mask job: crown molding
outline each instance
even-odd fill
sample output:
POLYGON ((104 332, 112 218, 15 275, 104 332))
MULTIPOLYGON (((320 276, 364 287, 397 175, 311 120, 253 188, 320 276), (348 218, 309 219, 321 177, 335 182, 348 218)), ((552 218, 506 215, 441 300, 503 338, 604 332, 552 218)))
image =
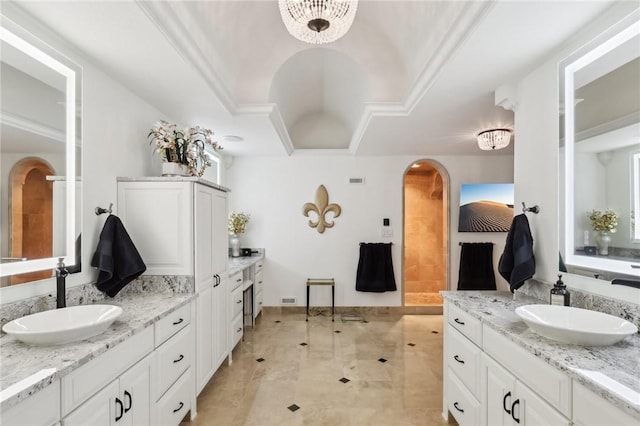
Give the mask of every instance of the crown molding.
POLYGON ((3 110, 0 114, 0 122, 8 126, 40 136, 59 142, 64 143, 66 142, 66 137, 64 132, 58 129, 15 114, 9 113, 3 110))
MULTIPOLYGON (((169 5, 164 2, 152 2, 136 0, 138 5, 163 34, 174 48, 193 66, 213 91, 226 110, 233 115, 263 116, 269 119, 279 137, 287 154, 291 155, 295 150, 288 131, 276 104, 237 105, 232 94, 226 87, 223 81, 191 35, 191 31, 175 19, 169 5)), ((456 24, 442 41, 434 53, 425 62, 425 66, 402 103, 371 103, 366 105, 353 135, 349 147, 344 151, 355 155, 370 122, 375 116, 408 116, 429 90, 451 56, 470 35, 485 15, 494 7, 494 0, 483 2, 468 2, 460 13, 456 20, 456 24)))
POLYGON ((174 14, 168 2, 135 0, 137 5, 160 31, 174 48, 187 62, 193 66, 215 94, 217 98, 224 108, 231 114, 235 114, 237 107, 236 103, 231 93, 227 89, 224 83, 209 60, 209 56, 202 51, 191 35, 192 31, 185 27, 181 21, 175 18, 174 14))

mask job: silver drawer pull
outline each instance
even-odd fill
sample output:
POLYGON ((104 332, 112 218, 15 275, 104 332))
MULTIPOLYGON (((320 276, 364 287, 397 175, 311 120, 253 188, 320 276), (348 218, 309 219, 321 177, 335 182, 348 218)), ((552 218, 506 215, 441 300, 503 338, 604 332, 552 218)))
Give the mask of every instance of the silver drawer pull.
POLYGON ((461 325, 465 325, 465 322, 460 321, 458 318, 455 318, 454 321, 459 324, 461 325))
POLYGON ((463 359, 462 361, 458 356, 459 355, 455 355, 454 358, 456 361, 462 364, 464 364, 465 363, 463 359))
POLYGON ((173 321, 173 325, 177 325, 181 324, 184 320, 183 318, 178 318, 180 319, 174 322, 173 321))
POLYGON ((184 403, 182 402, 180 402, 178 408, 173 410, 173 413, 175 413, 179 411, 184 407, 184 403))

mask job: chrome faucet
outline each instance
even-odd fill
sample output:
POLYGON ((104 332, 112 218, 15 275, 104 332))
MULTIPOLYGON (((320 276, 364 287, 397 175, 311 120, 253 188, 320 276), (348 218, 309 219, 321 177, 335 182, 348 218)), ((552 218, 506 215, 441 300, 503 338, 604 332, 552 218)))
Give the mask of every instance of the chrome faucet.
POLYGON ((66 278, 69 274, 69 273, 65 266, 64 261, 63 263, 64 258, 59 258, 56 271, 56 284, 57 288, 56 301, 56 308, 62 308, 66 307, 66 278))

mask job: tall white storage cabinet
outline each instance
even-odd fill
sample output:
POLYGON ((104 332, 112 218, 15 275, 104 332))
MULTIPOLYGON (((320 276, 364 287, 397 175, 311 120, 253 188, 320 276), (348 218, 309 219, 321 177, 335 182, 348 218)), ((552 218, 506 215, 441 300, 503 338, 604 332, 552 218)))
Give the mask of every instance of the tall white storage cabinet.
POLYGON ((195 375, 196 393, 200 392, 228 354, 229 348, 228 335, 229 323, 227 277, 228 250, 227 215, 227 194, 224 189, 197 178, 160 178, 122 179, 118 179, 118 213, 148 268, 144 275, 170 275, 193 276, 198 296, 196 306, 196 362, 195 375))

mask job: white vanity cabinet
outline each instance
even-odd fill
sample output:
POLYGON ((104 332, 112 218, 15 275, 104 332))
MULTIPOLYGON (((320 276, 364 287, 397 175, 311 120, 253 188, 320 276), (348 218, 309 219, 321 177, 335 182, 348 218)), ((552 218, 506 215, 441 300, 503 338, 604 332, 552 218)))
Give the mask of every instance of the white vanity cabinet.
POLYGON ((571 422, 571 379, 478 319, 446 300, 445 308, 444 367, 445 374, 443 410, 452 414, 460 425, 521 426, 569 426, 571 422))
POLYGON ((197 393, 201 391, 227 356, 229 348, 229 326, 228 295, 226 275, 228 257, 227 208, 227 192, 196 178, 142 178, 138 179, 118 178, 118 213, 147 266, 146 275, 171 275, 194 276, 195 290, 198 294, 195 311, 196 359, 193 368, 195 372, 195 386, 197 393))
POLYGON ((244 293, 243 282, 243 272, 239 271, 229 276, 229 287, 231 290, 229 303, 231 312, 230 317, 230 327, 229 331, 230 341, 230 352, 232 352, 236 345, 239 343, 243 336, 244 327, 243 306, 244 293))
POLYGON ((254 266, 254 301, 253 316, 254 322, 257 317, 262 311, 263 305, 263 286, 264 282, 263 275, 263 260, 259 260, 254 266))
POLYGON ((129 425, 150 424, 150 407, 152 356, 147 356, 153 351, 154 327, 149 327, 121 343, 109 351, 62 378, 61 385, 61 405, 63 418, 62 425, 67 426, 102 425, 129 425))

